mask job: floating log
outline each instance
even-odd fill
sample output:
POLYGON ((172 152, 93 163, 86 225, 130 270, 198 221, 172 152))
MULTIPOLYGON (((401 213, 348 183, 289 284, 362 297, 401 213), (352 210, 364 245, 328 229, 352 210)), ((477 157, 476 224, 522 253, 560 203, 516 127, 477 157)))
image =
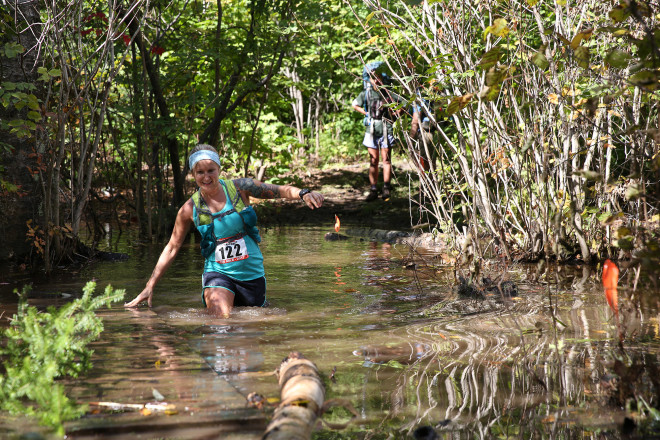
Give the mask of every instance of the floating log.
POLYGON ((310 440, 316 421, 322 410, 325 397, 325 390, 317 368, 314 363, 308 360, 299 352, 292 352, 282 362, 277 372, 280 389, 281 402, 275 411, 273 417, 261 440, 277 440, 281 439, 294 440, 310 440))
POLYGON ((346 234, 350 236, 358 236, 367 238, 371 240, 392 243, 399 242, 400 240, 411 236, 411 234, 407 232, 392 230, 387 230, 363 228, 351 228, 346 231, 346 234))

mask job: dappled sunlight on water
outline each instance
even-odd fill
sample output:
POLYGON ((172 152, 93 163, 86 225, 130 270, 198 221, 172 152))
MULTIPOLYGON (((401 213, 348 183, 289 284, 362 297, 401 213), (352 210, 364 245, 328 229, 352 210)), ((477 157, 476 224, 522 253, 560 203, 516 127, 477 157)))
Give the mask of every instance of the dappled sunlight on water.
MULTIPOLYGON (((286 228, 265 230, 263 248, 267 274, 269 308, 236 308, 229 318, 214 317, 201 308, 201 259, 196 245, 186 245, 156 290, 153 309, 124 310, 121 306, 101 313, 107 326, 102 339, 95 344, 94 368, 87 377, 68 385, 79 402, 108 401, 145 404, 159 394, 177 407, 177 414, 95 411, 68 426, 74 438, 91 438, 96 431, 108 436, 139 432, 148 437, 200 438, 207 436, 259 438, 275 404, 258 411, 246 406, 246 395, 255 391, 274 401, 279 395, 274 371, 289 351, 298 350, 315 363, 325 378, 327 398, 347 399, 360 417, 339 433, 324 426, 316 438, 405 438, 417 427, 429 424, 444 438, 490 438, 494 436, 549 436, 591 438, 596 431, 618 439, 631 396, 639 396, 657 406, 658 380, 658 292, 633 291, 625 281, 632 274, 623 270, 617 319, 606 303, 596 272, 585 268, 486 264, 483 275, 515 281, 518 295, 507 299, 491 293, 480 299, 457 299, 453 268, 434 264, 433 255, 423 254, 426 264, 420 265, 406 246, 366 242, 357 238, 329 243, 322 239, 328 228, 286 228)), ((160 247, 125 248, 133 256, 128 262, 98 263, 62 283, 67 292, 76 291, 90 278, 128 290, 127 299, 139 294, 157 259, 160 247)), ((351 413, 335 407, 323 416, 329 422, 348 422, 351 413)), ((37 287, 35 301, 60 288, 57 284, 37 287)), ((641 412, 636 424, 644 422, 641 412)))

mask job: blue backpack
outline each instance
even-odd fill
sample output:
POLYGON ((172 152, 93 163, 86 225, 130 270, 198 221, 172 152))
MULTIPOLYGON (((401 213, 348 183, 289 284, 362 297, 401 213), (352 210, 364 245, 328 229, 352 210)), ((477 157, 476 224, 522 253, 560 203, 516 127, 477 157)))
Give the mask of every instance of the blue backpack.
POLYGON ((364 125, 367 126, 370 124, 370 110, 368 107, 368 97, 369 93, 372 88, 370 77, 374 71, 378 75, 384 85, 388 85, 391 81, 389 76, 385 69, 387 67, 383 61, 378 60, 366 64, 363 68, 362 76, 365 95, 364 104, 364 109, 367 114, 364 119, 364 125))
MULTIPOLYGON (((384 62, 382 61, 375 61, 366 64, 363 68, 362 78, 363 80, 364 92, 368 91, 371 87, 370 77, 370 73, 377 70, 384 62)), ((383 72, 382 75, 384 79, 388 78, 387 74, 383 72)))

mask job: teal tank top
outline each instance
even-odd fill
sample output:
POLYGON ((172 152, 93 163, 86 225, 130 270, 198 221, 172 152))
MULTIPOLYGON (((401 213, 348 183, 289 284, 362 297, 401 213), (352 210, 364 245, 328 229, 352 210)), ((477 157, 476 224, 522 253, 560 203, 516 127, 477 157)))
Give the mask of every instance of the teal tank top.
MULTIPOLYGON (((226 197, 225 207, 218 213, 213 213, 214 221, 210 224, 196 226, 202 237, 206 236, 209 228, 214 227, 213 231, 217 240, 215 251, 205 258, 204 272, 217 272, 228 276, 239 281, 250 281, 264 276, 263 256, 257 243, 254 238, 246 233, 246 226, 243 219, 239 213, 235 211, 226 215, 222 214, 233 209, 233 203, 228 193, 225 182, 221 180, 221 184, 226 197)), ((193 217, 198 215, 194 207, 193 217)))

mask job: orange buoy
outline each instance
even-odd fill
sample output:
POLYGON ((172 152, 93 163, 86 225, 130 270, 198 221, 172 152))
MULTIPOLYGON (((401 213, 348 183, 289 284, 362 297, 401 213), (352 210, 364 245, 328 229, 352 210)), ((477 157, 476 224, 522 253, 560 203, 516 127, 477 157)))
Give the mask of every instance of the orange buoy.
POLYGON ((608 303, 612 310, 618 315, 618 294, 617 289, 618 285, 619 271, 618 267, 611 260, 607 259, 603 265, 602 280, 603 286, 605 290, 605 296, 608 303))

